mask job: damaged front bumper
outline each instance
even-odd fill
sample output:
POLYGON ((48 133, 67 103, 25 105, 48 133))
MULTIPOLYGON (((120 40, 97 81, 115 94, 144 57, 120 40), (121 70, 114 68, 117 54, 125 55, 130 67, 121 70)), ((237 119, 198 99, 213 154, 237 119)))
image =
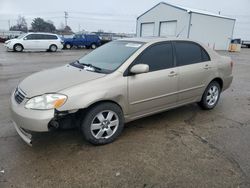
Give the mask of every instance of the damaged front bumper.
POLYGON ((17 126, 17 125, 13 120, 12 123, 13 123, 16 130, 20 137, 30 146, 32 146, 32 135, 31 134, 27 132, 23 129, 17 126))
POLYGON ((35 110, 27 109, 24 107, 25 101, 19 104, 15 101, 14 94, 11 97, 11 106, 12 118, 14 126, 17 132, 20 136, 27 144, 31 145, 32 143, 32 136, 26 131, 37 132, 46 132, 50 131, 48 126, 50 122, 54 117, 54 110, 35 110))

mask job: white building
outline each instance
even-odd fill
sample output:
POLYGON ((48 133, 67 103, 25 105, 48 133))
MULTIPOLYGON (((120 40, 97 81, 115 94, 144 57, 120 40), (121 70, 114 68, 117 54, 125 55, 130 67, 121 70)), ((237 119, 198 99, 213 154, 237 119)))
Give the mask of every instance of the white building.
POLYGON ((136 32, 138 37, 147 36, 164 36, 168 37, 175 36, 183 38, 188 38, 199 41, 209 46, 214 49, 219 50, 228 50, 230 42, 233 37, 233 33, 235 22, 236 20, 231 18, 201 10, 192 9, 161 2, 144 13, 137 18, 137 25, 136 32))

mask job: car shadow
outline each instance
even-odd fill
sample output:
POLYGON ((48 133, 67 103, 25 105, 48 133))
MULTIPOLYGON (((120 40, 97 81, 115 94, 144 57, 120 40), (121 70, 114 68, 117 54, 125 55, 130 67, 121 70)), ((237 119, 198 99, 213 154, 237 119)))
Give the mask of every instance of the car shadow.
MULTIPOLYGON (((156 130, 162 131, 169 127, 170 125, 173 126, 183 123, 191 123, 187 121, 192 121, 193 114, 199 111, 199 107, 195 104, 190 105, 184 106, 154 115, 139 119, 125 124, 125 127, 122 133, 119 137, 115 142, 124 142, 132 140, 136 140, 139 135, 143 135, 145 131, 146 132, 150 130, 156 130)), ((92 145, 85 141, 81 132, 78 128, 67 130, 59 130, 51 132, 43 133, 33 133, 33 148, 39 150, 51 148, 58 148, 66 146, 68 147, 72 147, 80 149, 82 147, 91 147, 92 145)))

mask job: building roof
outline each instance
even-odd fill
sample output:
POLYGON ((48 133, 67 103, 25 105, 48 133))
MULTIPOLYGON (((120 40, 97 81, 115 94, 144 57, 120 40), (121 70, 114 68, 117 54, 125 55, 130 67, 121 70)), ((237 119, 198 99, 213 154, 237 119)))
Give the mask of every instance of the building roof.
POLYGON ((159 3, 147 11, 140 15, 137 19, 138 19, 142 16, 150 11, 161 4, 167 5, 181 10, 185 11, 189 13, 195 13, 205 15, 216 17, 227 19, 234 20, 236 19, 232 18, 218 14, 203 10, 202 10, 191 8, 186 7, 178 5, 168 3, 164 2, 161 2, 159 3))

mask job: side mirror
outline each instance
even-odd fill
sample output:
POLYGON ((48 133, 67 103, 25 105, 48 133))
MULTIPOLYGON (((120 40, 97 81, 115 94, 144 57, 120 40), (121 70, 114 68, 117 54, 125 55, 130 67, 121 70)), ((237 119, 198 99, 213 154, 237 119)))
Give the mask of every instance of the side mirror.
POLYGON ((130 70, 130 73, 135 74, 140 74, 149 72, 149 66, 145 64, 136 64, 138 65, 134 65, 130 70))
POLYGON ((27 40, 27 37, 24 37, 23 40, 27 40))

